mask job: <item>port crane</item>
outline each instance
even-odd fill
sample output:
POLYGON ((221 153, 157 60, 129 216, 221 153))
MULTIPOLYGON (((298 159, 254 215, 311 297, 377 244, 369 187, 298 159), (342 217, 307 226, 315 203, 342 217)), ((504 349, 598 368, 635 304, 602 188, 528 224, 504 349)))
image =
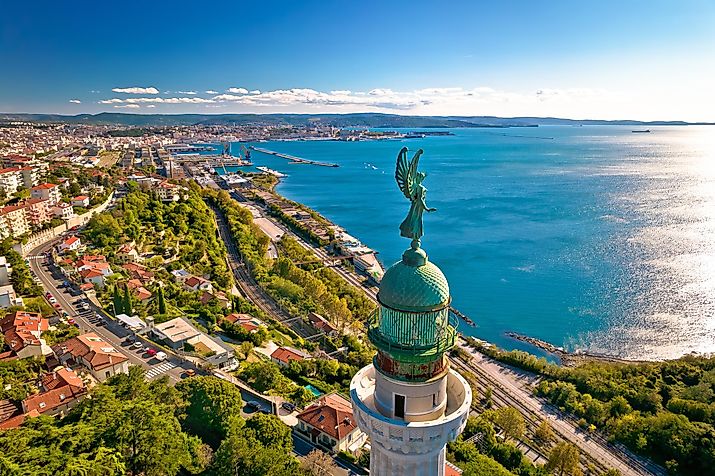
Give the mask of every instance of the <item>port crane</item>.
POLYGON ((246 161, 250 163, 251 155, 251 151, 244 145, 246 144, 241 144, 241 149, 243 153, 243 156, 246 161))

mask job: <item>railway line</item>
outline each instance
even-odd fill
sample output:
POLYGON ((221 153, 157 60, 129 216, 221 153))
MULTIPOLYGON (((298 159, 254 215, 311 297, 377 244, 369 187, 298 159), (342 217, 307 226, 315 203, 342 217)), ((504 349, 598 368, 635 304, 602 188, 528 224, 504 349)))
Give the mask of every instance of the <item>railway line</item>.
MULTIPOLYGON (((449 358, 454 366, 468 371, 476 377, 477 383, 485 388, 492 388, 492 399, 497 406, 512 406, 521 412, 524 416, 531 435, 542 420, 549 421, 558 439, 570 442, 579 448, 581 455, 581 463, 584 468, 596 468, 602 472, 611 468, 619 470, 623 476, 645 476, 649 475, 666 476, 664 469, 647 460, 638 457, 621 446, 610 443, 598 433, 586 433, 581 430, 574 418, 561 412, 558 408, 534 397, 531 390, 520 387, 518 380, 504 375, 507 366, 501 365, 494 369, 495 363, 478 362, 474 361, 467 365, 454 358, 449 358)), ((274 301, 261 290, 244 267, 238 261, 240 257, 226 229, 221 233, 231 240, 229 249, 233 254, 237 264, 232 266, 238 282, 243 281, 242 291, 262 309, 272 315, 279 315, 279 320, 292 328, 300 335, 305 336, 305 329, 296 329, 295 320, 276 305, 274 301), (244 284, 252 283, 251 287, 244 284)), ((367 297, 377 303, 377 293, 376 288, 368 286, 353 273, 338 266, 333 268, 348 283, 364 291, 367 297)), ((314 254, 326 264, 332 258, 326 251, 312 245, 280 223, 275 224, 292 236, 304 248, 314 254)), ((521 447, 533 461, 544 461, 546 456, 527 442, 520 442, 521 447)))
POLYGON ((214 213, 218 230, 220 236, 226 244, 228 253, 228 262, 236 280, 236 283, 241 293, 269 316, 273 316, 277 320, 289 327, 300 336, 304 338, 312 337, 312 333, 302 326, 289 314, 284 310, 258 285, 241 259, 240 254, 223 216, 220 211, 212 208, 214 213))

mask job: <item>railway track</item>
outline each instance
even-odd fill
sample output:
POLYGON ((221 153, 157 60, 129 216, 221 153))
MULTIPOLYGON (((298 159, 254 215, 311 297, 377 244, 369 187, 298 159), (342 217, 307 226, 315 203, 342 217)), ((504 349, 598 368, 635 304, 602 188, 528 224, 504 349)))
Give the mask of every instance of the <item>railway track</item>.
POLYGON ((451 362, 454 366, 472 374, 483 389, 492 388, 492 400, 495 406, 510 406, 516 408, 523 415, 527 425, 527 431, 532 435, 542 420, 549 422, 558 439, 572 443, 579 447, 581 465, 584 470, 590 467, 594 467, 602 472, 612 468, 619 468, 624 474, 639 475, 652 475, 665 476, 658 466, 649 467, 641 463, 623 450, 610 443, 597 433, 589 434, 585 437, 592 440, 601 446, 604 454, 597 457, 585 449, 570 435, 563 433, 555 423, 555 418, 568 421, 572 426, 579 427, 573 419, 561 416, 553 417, 554 412, 560 414, 560 410, 548 402, 539 401, 544 410, 543 414, 536 411, 514 396, 500 383, 476 364, 466 364, 458 358, 451 358, 451 362), (625 474, 624 469, 630 470, 625 474))
POLYGON ((242 293, 246 297, 264 312, 290 328, 300 336, 306 338, 314 335, 307 330, 296 320, 284 310, 269 296, 263 290, 254 279, 242 261, 235 242, 228 228, 222 213, 212 207, 215 217, 218 230, 221 237, 227 245, 227 249, 229 256, 228 262, 236 280, 237 286, 242 293))
MULTIPOLYGON (((548 420, 559 439, 575 444, 580 450, 582 467, 594 467, 604 471, 611 468, 617 468, 626 476, 639 476, 648 475, 665 476, 664 469, 650 462, 645 462, 620 446, 609 442, 598 433, 579 436, 578 425, 574 418, 565 415, 549 403, 539 400, 540 412, 522 402, 516 395, 521 392, 508 389, 494 376, 482 369, 475 363, 468 365, 450 357, 450 361, 456 366, 475 375, 479 384, 492 389, 492 399, 499 406, 511 406, 520 411, 528 424, 531 435, 543 420, 548 420), (569 425, 570 434, 559 428, 569 425)), ((278 306, 273 299, 261 289, 240 261, 240 257, 232 237, 225 226, 222 215, 217 211, 217 216, 221 218, 223 224, 219 228, 230 244, 229 252, 234 255, 232 267, 242 292, 265 312, 274 316, 301 336, 306 336, 305 329, 295 325, 295 320, 278 306)), ((376 288, 368 287, 356 276, 343 268, 335 267, 336 271, 345 281, 363 291, 368 298, 377 302, 376 288)), ((313 253, 325 263, 330 257, 324 250, 317 248, 280 224, 276 224, 296 239, 300 246, 313 253)), ((521 442, 522 446, 536 455, 532 460, 547 457, 526 442, 521 442)))

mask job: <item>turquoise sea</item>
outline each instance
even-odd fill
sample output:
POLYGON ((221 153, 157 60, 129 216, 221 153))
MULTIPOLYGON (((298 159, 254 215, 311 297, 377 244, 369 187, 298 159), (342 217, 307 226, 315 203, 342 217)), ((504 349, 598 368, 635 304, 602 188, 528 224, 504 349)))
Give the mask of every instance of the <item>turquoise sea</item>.
POLYGON ((410 241, 399 236, 399 225, 410 205, 397 188, 393 177, 396 156, 402 146, 425 149, 420 166, 426 172, 427 202, 439 211, 426 215, 423 247, 449 279, 454 305, 477 323, 476 329, 462 324, 461 330, 508 348, 524 348, 521 344, 505 336, 507 330, 529 335, 572 349, 586 349, 625 357, 655 359, 715 350, 715 127, 650 127, 651 134, 634 134, 631 127, 611 126, 555 127, 500 129, 453 129, 454 136, 367 142, 306 141, 261 143, 262 147, 310 159, 339 163, 338 168, 290 164, 284 159, 253 152, 254 165, 265 165, 288 175, 277 188, 283 195, 312 207, 379 252, 379 256, 387 267, 398 259, 410 241))

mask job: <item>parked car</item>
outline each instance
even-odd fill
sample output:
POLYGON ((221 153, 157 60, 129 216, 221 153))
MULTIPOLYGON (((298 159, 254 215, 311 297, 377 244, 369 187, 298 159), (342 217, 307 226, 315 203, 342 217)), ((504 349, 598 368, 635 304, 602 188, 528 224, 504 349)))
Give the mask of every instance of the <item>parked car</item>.
POLYGON ((132 336, 131 335, 125 338, 124 342, 129 344, 134 343, 136 339, 132 336))
POLYGON ((283 402, 281 406, 282 406, 282 408, 290 412, 291 412, 295 411, 296 407, 296 405, 290 402, 283 402))
POLYGON ((74 325, 76 321, 74 320, 76 319, 70 318, 67 320, 68 324, 74 325))
POLYGON ((167 358, 167 354, 164 352, 160 351, 156 353, 155 358, 160 361, 165 361, 167 358))
POLYGON ((187 377, 192 377, 196 375, 196 371, 193 369, 186 369, 184 373, 187 377))
POLYGON ((146 350, 146 353, 150 356, 155 356, 157 353, 156 349, 150 348, 146 350))
POLYGON ((143 344, 141 342, 137 341, 138 342, 134 342, 131 346, 131 348, 135 349, 139 349, 143 347, 143 344))
POLYGON ((53 302, 53 307, 58 310, 62 309, 61 308, 61 305, 59 303, 55 302, 54 304, 53 302))
POLYGON ((247 402, 246 400, 245 406, 257 410, 261 408, 261 404, 259 402, 255 401, 248 400, 247 402))

